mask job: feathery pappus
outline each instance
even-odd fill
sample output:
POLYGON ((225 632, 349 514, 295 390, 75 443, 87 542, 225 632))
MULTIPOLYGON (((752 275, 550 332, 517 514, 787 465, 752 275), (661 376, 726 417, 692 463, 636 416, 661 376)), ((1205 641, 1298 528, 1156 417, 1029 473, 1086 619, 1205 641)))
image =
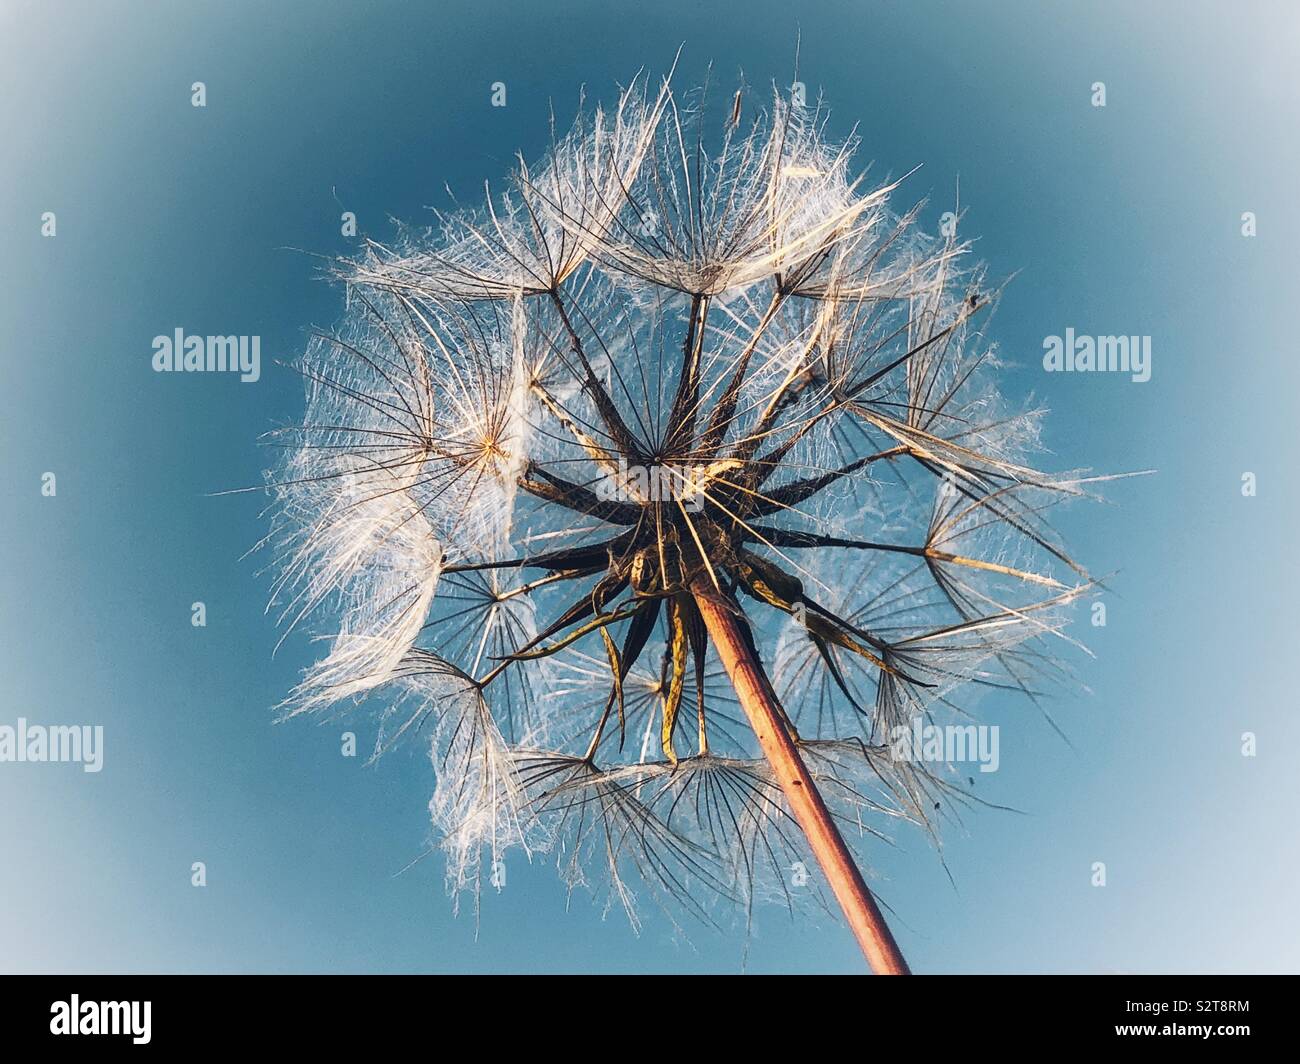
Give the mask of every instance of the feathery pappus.
POLYGON ((923 232, 919 206, 892 208, 900 182, 872 184, 852 167, 858 138, 831 139, 826 109, 776 92, 765 107, 741 109, 742 93, 712 122, 708 97, 637 77, 610 109, 585 110, 535 165, 519 159, 504 191, 334 265, 348 298, 338 329, 314 338, 299 365, 308 391, 303 423, 281 434, 288 457, 273 474, 275 606, 289 627, 310 621, 333 640, 288 700, 287 714, 335 712, 364 699, 381 718, 380 749, 410 735, 430 744, 436 783, 430 807, 454 894, 473 893, 506 850, 554 854, 568 884, 588 886, 637 921, 639 895, 710 922, 763 901, 830 900, 823 885, 792 886, 790 868, 824 859, 786 769, 798 762, 832 826, 861 866, 906 823, 934 833, 937 819, 975 800, 946 767, 891 756, 891 734, 915 721, 962 720, 980 690, 1034 699, 1065 674, 1056 652, 1067 604, 1094 586, 1046 520, 1056 503, 1088 494, 1094 478, 1034 468, 1042 410, 1017 408, 997 392, 998 358, 985 326, 1000 292, 958 239, 923 232))

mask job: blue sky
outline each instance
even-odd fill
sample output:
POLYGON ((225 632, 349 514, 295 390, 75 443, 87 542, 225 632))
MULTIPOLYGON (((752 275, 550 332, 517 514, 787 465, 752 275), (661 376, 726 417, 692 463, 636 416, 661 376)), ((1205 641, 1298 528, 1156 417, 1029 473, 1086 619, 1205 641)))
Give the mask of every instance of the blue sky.
MULTIPOLYGON (((1076 554, 1110 579, 1106 628, 1079 627, 1097 659, 1079 664, 1088 690, 1052 706, 1073 748, 1023 705, 989 706, 1002 725, 1001 766, 980 793, 1023 813, 979 812, 944 843, 948 874, 919 838, 879 854, 880 892, 917 971, 1293 971, 1300 966, 1292 753, 1299 743, 1294 676, 1296 341, 1292 327, 1297 241, 1297 13, 1292 5, 932 3, 457 3, 9 3, 0 15, 0 226, 6 283, 0 291, 1 427, 6 502, 0 517, 0 721, 103 724, 106 767, 0 764, 0 964, 10 970, 323 971, 738 971, 745 943, 701 929, 686 945, 652 917, 639 937, 579 897, 568 903, 550 865, 511 865, 508 889, 486 897, 480 920, 451 914, 438 856, 405 868, 427 848, 429 765, 416 748, 369 766, 338 756, 340 727, 273 723, 273 710, 318 648, 297 637, 272 656, 279 633, 264 612, 270 582, 244 554, 267 530, 259 497, 209 494, 258 483, 268 457, 257 437, 302 414, 301 380, 279 365, 340 313, 339 293, 319 281, 314 255, 343 253, 342 209, 379 238, 453 192, 467 197, 546 145, 548 111, 569 115, 581 88, 605 101, 641 67, 660 74, 684 43, 678 80, 788 81, 799 32, 801 79, 830 103, 833 133, 857 127, 874 173, 911 176, 903 198, 932 197, 925 223, 934 226, 960 180, 964 230, 996 276, 1016 275, 994 320, 1012 396, 1034 395, 1052 409, 1044 439, 1062 469, 1158 470, 1062 517, 1076 554), (264 371, 258 383, 150 371, 152 337, 173 331, 261 335, 264 371), (1042 338, 1065 330, 1152 336, 1153 379, 1041 372, 1042 338), (508 84, 508 107, 489 107, 492 82, 508 84), (206 862, 208 887, 190 886, 191 862, 206 862), (207 603, 208 627, 190 626, 193 601, 207 603), (190 107, 192 82, 206 82, 208 106, 190 107), (1107 863, 1107 887, 1091 886, 1092 862, 1107 863), (1256 212, 1258 236, 1241 236, 1242 212, 1256 212), (40 236, 44 211, 57 213, 57 237, 40 236), (44 471, 58 474, 57 497, 40 495, 44 471), (1257 757, 1240 756, 1244 731, 1257 734, 1257 757), (1090 105, 1095 81, 1106 82, 1107 107, 1090 105), (1258 495, 1241 496, 1244 471, 1257 474, 1258 495)), ((859 971, 862 963, 843 928, 764 913, 747 948, 749 971, 859 971)))

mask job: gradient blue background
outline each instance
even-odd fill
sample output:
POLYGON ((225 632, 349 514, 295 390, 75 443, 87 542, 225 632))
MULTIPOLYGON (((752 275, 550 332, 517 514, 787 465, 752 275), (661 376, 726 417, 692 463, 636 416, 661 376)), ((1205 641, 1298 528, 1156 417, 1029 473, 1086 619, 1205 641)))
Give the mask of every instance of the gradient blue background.
MULTIPOLYGON (((396 874, 426 848, 430 767, 418 746, 371 767, 339 756, 339 726, 272 725, 272 710, 318 647, 293 637, 278 655, 257 561, 240 558, 266 531, 258 495, 211 498, 206 493, 255 484, 270 457, 256 437, 301 414, 302 381, 270 360, 295 356, 309 327, 336 320, 341 296, 317 279, 310 252, 343 253, 342 209, 380 239, 452 190, 466 198, 502 176, 516 148, 535 159, 545 147, 549 107, 567 122, 581 85, 606 102, 641 66, 659 75, 685 41, 678 85, 697 82, 711 59, 720 82, 789 83, 796 30, 802 31, 801 79, 830 102, 834 134, 860 123, 864 156, 883 176, 923 163, 902 198, 934 197, 924 223, 933 228, 960 178, 964 230, 998 277, 1020 270, 995 319, 1013 395, 1037 394, 1052 410, 1046 437, 1057 467, 1160 471, 1109 490, 1114 506, 1074 507, 1062 519, 1079 556, 1112 579, 1107 628, 1077 627, 1098 658, 1081 666, 1090 691, 1054 704, 1073 751, 1027 705, 984 703, 1002 733, 1001 770, 978 779, 978 794, 1025 813, 980 812, 944 845, 955 888, 921 837, 879 852, 880 889, 917 971, 1294 971, 1300 968, 1296 835, 1296 411, 1300 12, 1293 3, 1026 4, 683 2, 426 3, 30 3, 0 2, 0 478, 0 720, 105 725, 105 770, 94 776, 67 765, 0 765, 0 969, 28 971, 736 971, 744 942, 700 929, 685 946, 653 915, 640 938, 578 897, 569 908, 551 865, 511 860, 507 890, 486 895, 477 936, 473 915, 451 916, 438 856, 396 874), (1150 333, 1154 379, 1043 374, 1041 338, 1071 326, 1082 333, 1150 333), (152 373, 150 341, 174 330, 262 336, 262 381, 152 373), (57 211, 58 237, 40 237, 41 212, 57 211), (508 108, 488 106, 495 80, 508 83, 508 108), (40 496, 40 473, 57 472, 58 498, 40 496), (190 886, 191 861, 207 862, 208 887, 190 886), (1241 237, 1239 215, 1257 212, 1259 236, 1241 237), (192 601, 207 603, 208 628, 190 626, 192 601), (1241 757, 1240 734, 1258 734, 1258 757, 1241 757), (207 83, 208 107, 190 107, 193 81, 207 83), (1106 82, 1108 107, 1090 106, 1090 84, 1106 82), (1091 862, 1107 862, 1108 886, 1090 885, 1091 862), (1258 497, 1240 495, 1245 470, 1258 475, 1258 497)), ((762 913, 747 954, 749 971, 861 971, 861 960, 843 928, 762 913)), ((374 735, 363 718, 355 726, 364 753, 374 735)))

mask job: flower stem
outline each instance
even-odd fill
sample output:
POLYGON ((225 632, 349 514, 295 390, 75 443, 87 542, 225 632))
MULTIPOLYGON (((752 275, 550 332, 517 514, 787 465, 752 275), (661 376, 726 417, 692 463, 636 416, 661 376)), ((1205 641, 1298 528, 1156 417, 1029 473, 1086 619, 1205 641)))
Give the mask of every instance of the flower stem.
POLYGON ((756 656, 737 607, 705 577, 696 578, 691 589, 709 633, 765 755, 783 791, 792 812, 831 887, 872 970, 878 974, 910 974, 908 966, 814 782, 784 722, 779 702, 756 656))

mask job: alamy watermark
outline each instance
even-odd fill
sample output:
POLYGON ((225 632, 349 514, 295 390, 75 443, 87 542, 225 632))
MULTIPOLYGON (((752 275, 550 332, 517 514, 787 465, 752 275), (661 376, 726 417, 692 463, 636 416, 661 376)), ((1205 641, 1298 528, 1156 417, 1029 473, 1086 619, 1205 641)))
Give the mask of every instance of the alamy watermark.
POLYGON ((923 723, 919 717, 909 724, 895 726, 890 733, 890 757, 896 761, 925 762, 944 764, 964 762, 977 762, 982 773, 996 772, 1000 763, 999 727, 995 725, 936 725, 923 723))
POLYGON ((153 351, 152 366, 156 372, 238 372, 243 383, 256 382, 260 377, 260 336, 187 335, 178 326, 172 335, 157 335, 152 342, 153 351))
POLYGON ((70 999, 53 1002, 50 1007, 51 1018, 49 1028, 52 1035, 93 1035, 130 1036, 134 1044, 148 1044, 151 1039, 151 1001, 82 1001, 76 993, 70 999))
POLYGON ((1130 373, 1132 382, 1145 383, 1151 379, 1151 336, 1101 336, 1077 335, 1072 328, 1066 328, 1064 336, 1051 335, 1044 338, 1043 369, 1048 372, 1115 372, 1130 373))
POLYGON ((617 501, 679 503, 685 511, 696 512, 703 508, 710 485, 724 477, 728 469, 738 466, 738 462, 730 460, 694 465, 684 464, 634 465, 620 457, 616 473, 605 474, 595 485, 595 493, 601 501, 612 502, 617 501))
POLYGON ((103 768, 103 725, 46 725, 30 724, 25 717, 19 717, 16 725, 0 725, 0 762, 81 763, 84 772, 97 773, 103 768))

